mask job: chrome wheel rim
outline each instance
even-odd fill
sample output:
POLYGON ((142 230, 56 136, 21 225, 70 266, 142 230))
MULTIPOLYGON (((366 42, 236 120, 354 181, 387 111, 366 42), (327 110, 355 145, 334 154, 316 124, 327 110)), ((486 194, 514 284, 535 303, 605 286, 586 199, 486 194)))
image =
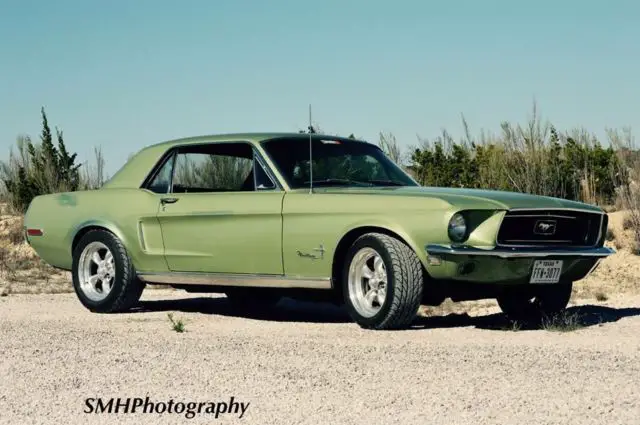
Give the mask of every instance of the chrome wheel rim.
POLYGON ((115 278, 115 268, 113 255, 109 249, 104 243, 95 241, 89 244, 85 247, 81 254, 78 265, 78 273, 79 285, 84 295, 93 301, 102 301, 108 296, 112 289, 115 278))
POLYGON ((386 299, 388 281, 387 276, 386 267, 382 258, 378 252, 372 248, 366 247, 358 251, 353 258, 350 265, 348 277, 349 296, 352 304, 355 309, 361 316, 370 318, 376 315, 382 307, 386 299))

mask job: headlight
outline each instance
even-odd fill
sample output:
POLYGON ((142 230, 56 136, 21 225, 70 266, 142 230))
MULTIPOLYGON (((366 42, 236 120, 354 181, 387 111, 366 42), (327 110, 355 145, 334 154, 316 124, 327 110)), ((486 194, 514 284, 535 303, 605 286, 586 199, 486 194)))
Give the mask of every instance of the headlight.
POLYGON ((450 239, 455 242, 461 242, 465 240, 467 236, 467 228, 465 220, 463 215, 459 213, 455 213, 452 217, 449 222, 448 229, 448 234, 450 239))

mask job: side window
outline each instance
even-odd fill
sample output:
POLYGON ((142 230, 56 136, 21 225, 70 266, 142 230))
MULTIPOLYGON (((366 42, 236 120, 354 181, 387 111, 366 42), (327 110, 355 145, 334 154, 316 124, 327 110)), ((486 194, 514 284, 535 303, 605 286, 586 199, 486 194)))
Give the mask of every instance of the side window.
POLYGON ((164 164, 149 185, 148 189, 156 193, 168 193, 171 180, 171 175, 173 163, 173 154, 164 164))
POLYGON ((255 162, 255 180, 256 190, 270 190, 276 187, 274 182, 269 176, 262 165, 261 161, 257 160, 255 162))
POLYGON ((222 143, 182 148, 177 155, 173 177, 172 192, 177 193, 210 192, 220 192, 255 191, 255 186, 253 168, 253 150, 251 146, 245 143, 222 143))

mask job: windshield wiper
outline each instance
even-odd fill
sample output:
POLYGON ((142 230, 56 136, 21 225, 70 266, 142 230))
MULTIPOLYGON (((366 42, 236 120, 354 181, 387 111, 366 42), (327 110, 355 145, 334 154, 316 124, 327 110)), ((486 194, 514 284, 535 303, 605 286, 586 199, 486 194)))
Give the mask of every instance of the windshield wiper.
POLYGON ((406 184, 401 182, 390 180, 375 179, 373 180, 369 180, 367 181, 374 185, 395 186, 406 186, 406 184))
MULTIPOLYGON (((328 178, 326 179, 313 180, 313 184, 331 184, 348 185, 371 186, 374 184, 362 181, 348 179, 334 178, 328 178)), ((308 181, 305 181, 304 184, 308 185, 312 182, 308 181)))
MULTIPOLYGON (((376 179, 364 181, 358 180, 347 179, 337 178, 328 178, 326 179, 313 180, 313 184, 330 184, 349 185, 368 186, 366 187, 375 186, 406 186, 406 184, 397 181, 380 179, 376 179)), ((304 184, 306 185, 310 184, 310 181, 305 181, 304 184)))

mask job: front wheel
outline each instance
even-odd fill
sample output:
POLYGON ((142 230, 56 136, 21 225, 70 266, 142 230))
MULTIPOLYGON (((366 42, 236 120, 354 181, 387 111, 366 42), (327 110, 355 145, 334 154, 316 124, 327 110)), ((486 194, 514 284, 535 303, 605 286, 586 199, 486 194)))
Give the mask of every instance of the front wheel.
POLYGON ((511 320, 516 321, 540 321, 546 318, 552 317, 562 312, 568 304, 572 293, 572 282, 564 282, 564 283, 545 285, 536 288, 533 292, 526 290, 519 291, 515 288, 497 298, 498 305, 506 316, 511 320))
POLYGON ((358 238, 348 251, 343 272, 343 291, 346 307, 352 319, 363 328, 380 330, 387 329, 399 329, 408 327, 416 316, 422 297, 424 275, 421 262, 411 248, 401 241, 385 234, 369 233, 358 238))

